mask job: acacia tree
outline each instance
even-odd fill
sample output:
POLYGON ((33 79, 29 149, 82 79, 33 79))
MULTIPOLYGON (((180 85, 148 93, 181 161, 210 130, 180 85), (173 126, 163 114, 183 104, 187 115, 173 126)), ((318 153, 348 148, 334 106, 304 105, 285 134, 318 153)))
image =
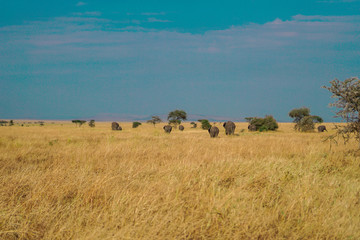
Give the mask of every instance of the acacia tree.
POLYGON ((155 128, 156 123, 158 123, 162 122, 161 118, 158 116, 152 116, 152 119, 147 121, 147 123, 150 123, 154 125, 155 128))
POLYGON ((177 125, 181 124, 182 119, 183 120, 187 120, 187 113, 185 111, 181 110, 174 110, 168 114, 168 118, 169 124, 173 124, 176 129, 177 125))
POLYGON ((89 124, 90 127, 95 127, 95 120, 90 120, 88 124, 89 124))
POLYGON ((293 121, 295 124, 295 130, 303 132, 312 131, 315 127, 315 123, 320 123, 324 121, 321 117, 314 115, 310 115, 310 109, 306 107, 301 107, 303 108, 294 109, 289 112, 289 116, 294 119, 293 121))
POLYGON ((360 82, 359 78, 355 77, 351 77, 342 81, 335 79, 330 82, 330 87, 324 86, 322 87, 328 90, 332 93, 331 99, 332 97, 336 100, 332 103, 330 103, 330 106, 335 107, 339 109, 336 113, 336 117, 340 117, 347 124, 342 126, 336 125, 336 133, 330 138, 334 139, 337 135, 343 137, 345 143, 347 142, 354 136, 359 145, 360 150, 360 82))
POLYGON ((87 121, 83 120, 72 120, 72 123, 75 123, 77 127, 79 124, 79 127, 85 123, 87 121))

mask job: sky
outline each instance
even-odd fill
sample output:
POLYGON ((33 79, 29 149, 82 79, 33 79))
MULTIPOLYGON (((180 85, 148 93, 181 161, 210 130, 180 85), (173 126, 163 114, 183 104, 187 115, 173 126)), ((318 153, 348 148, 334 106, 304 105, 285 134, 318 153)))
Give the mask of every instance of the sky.
POLYGON ((152 0, 142 1, 106 1, 94 0, 88 1, 0 0, 0 119, 59 119, 90 118, 106 114, 151 115, 162 115, 176 109, 184 109, 187 113, 238 119, 243 117, 272 115, 279 121, 291 121, 287 114, 291 109, 305 106, 311 108, 311 113, 323 117, 325 121, 337 121, 333 118, 335 109, 329 108, 331 94, 321 87, 335 78, 342 80, 360 75, 360 0, 316 0, 270 1, 266 0, 224 1, 159 1, 152 0))

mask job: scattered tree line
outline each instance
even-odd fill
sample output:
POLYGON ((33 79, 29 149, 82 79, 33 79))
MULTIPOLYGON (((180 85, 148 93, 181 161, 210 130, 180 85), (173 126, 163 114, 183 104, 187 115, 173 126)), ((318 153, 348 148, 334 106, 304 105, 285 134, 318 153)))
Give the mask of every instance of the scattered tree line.
MULTIPOLYGON (((342 81, 335 79, 330 82, 330 86, 322 86, 333 94, 331 97, 335 101, 329 105, 338 109, 334 117, 341 118, 345 125, 335 125, 336 133, 330 136, 329 139, 334 140, 338 137, 342 137, 346 144, 353 136, 359 144, 360 149, 360 80, 356 77, 352 77, 342 81)), ((293 119, 295 131, 304 132, 313 131, 315 128, 315 124, 324 122, 320 116, 310 114, 310 109, 306 107, 292 109, 288 114, 293 119)), ((263 118, 257 117, 249 117, 245 118, 249 124, 248 129, 251 131, 274 131, 278 128, 278 124, 273 116, 268 115, 263 118)), ((169 126, 172 126, 176 128, 181 126, 180 130, 184 130, 184 128, 181 124, 181 122, 187 120, 187 113, 183 110, 178 109, 170 112, 167 117, 169 126)), ((213 127, 207 119, 199 119, 202 129, 209 130, 213 127)), ((146 122, 155 125, 163 121, 159 116, 153 116, 146 122)), ((8 121, 0 120, 0 126, 11 126, 15 124, 13 120, 8 121)), ((87 122, 84 120, 71 120, 78 128, 87 122)), ((113 130, 121 130, 120 126, 114 122, 112 125, 113 130)), ((139 122, 133 122, 132 128, 136 128, 142 124, 139 122)), ((91 127, 95 127, 95 120, 90 120, 88 124, 91 127)), ((319 126, 317 131, 322 131, 326 130, 325 126, 319 126)), ((197 123, 195 122, 191 122, 192 128, 197 128, 197 123)), ((40 125, 44 125, 44 122, 39 122, 40 125)))

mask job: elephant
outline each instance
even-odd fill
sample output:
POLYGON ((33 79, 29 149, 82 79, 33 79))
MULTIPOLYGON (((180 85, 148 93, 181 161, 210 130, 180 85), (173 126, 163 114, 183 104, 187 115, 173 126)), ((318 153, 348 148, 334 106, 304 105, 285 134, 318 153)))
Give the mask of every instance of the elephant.
POLYGON ((184 126, 182 125, 180 125, 179 128, 180 131, 183 131, 184 130, 184 126))
POLYGON ((223 126, 224 127, 226 131, 226 135, 230 135, 234 134, 236 126, 235 125, 232 121, 228 121, 224 123, 223 126))
POLYGON ((122 128, 117 122, 116 122, 112 122, 112 130, 120 130, 121 132, 122 128))
POLYGON ((251 131, 256 131, 257 129, 255 125, 251 124, 248 126, 248 130, 251 131))
POLYGON ((318 132, 322 132, 327 131, 326 127, 327 126, 321 125, 319 126, 318 127, 318 132))
POLYGON ((219 129, 215 126, 214 126, 210 128, 209 127, 208 131, 210 135, 211 138, 213 138, 217 137, 219 133, 219 129))
POLYGON ((170 133, 172 130, 172 126, 169 125, 165 125, 163 128, 166 133, 170 133))

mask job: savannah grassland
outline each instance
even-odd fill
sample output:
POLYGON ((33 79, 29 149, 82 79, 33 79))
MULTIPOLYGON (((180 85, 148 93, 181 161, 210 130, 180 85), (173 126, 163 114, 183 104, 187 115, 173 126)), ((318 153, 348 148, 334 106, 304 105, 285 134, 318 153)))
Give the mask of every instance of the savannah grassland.
MULTIPOLYGON (((185 131, 174 130, 170 135, 163 132, 161 124, 154 126, 145 123, 136 129, 131 129, 131 123, 121 123, 123 131, 111 131, 111 123, 97 123, 95 129, 88 126, 76 127, 73 123, 53 124, 47 123, 43 126, 22 126, 0 127, 0 239, 226 239, 360 239, 360 158, 358 153, 353 151, 357 147, 356 143, 331 145, 322 138, 332 133, 295 133, 291 123, 281 123, 278 132, 247 132, 247 123, 237 123, 236 136, 225 136, 223 127, 218 123, 220 131, 219 138, 211 139, 206 131, 199 129, 191 129, 189 123, 185 123, 185 131)), ((326 124, 330 130, 333 124, 326 124)))

